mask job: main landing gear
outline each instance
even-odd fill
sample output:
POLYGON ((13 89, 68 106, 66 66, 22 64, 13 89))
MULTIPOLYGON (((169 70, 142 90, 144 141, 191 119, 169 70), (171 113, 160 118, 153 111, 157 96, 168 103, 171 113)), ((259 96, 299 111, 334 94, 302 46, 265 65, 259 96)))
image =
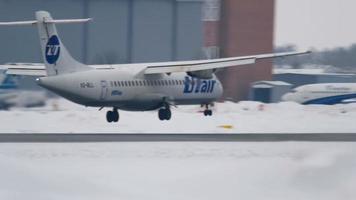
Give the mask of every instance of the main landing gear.
POLYGON ((209 104, 205 104, 205 108, 206 108, 204 111, 204 116, 212 116, 212 114, 213 114, 211 109, 209 109, 209 104))
POLYGON ((111 123, 112 122, 118 122, 119 120, 119 114, 117 108, 113 108, 113 111, 108 111, 106 115, 107 122, 111 123))
POLYGON ((171 114, 172 116, 170 108, 168 104, 166 104, 164 108, 159 109, 158 114, 158 116, 161 121, 166 120, 170 120, 171 118, 171 114))

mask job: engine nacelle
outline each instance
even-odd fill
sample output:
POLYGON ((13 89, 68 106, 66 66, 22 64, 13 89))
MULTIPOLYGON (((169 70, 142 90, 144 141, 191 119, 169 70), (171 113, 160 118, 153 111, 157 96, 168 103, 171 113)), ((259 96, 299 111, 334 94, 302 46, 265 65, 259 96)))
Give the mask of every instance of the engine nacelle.
POLYGON ((187 72, 188 75, 195 78, 204 79, 211 79, 213 78, 213 74, 215 71, 214 69, 210 69, 208 70, 204 70, 189 72, 187 72))

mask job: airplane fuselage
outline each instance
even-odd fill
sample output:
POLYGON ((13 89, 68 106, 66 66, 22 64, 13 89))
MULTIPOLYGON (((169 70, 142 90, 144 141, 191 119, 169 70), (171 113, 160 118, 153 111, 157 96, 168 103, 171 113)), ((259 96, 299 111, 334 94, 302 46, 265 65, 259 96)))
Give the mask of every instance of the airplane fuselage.
POLYGON ((341 103, 346 103, 348 100, 356 98, 356 83, 327 83, 325 84, 313 84, 301 86, 295 89, 293 92, 285 94, 282 98, 285 101, 294 101, 303 104, 325 104, 329 105, 341 103))
POLYGON ((149 75, 145 75, 140 72, 143 68, 130 66, 132 67, 122 67, 111 69, 97 69, 54 76, 44 77, 37 79, 39 85, 52 91, 65 98, 82 105, 94 107, 115 107, 122 110, 137 111, 155 110, 161 107, 163 102, 179 105, 202 104, 208 104, 222 97, 223 89, 221 84, 214 74, 213 79, 203 79, 193 78, 184 73, 174 73, 170 75, 165 74, 149 75))

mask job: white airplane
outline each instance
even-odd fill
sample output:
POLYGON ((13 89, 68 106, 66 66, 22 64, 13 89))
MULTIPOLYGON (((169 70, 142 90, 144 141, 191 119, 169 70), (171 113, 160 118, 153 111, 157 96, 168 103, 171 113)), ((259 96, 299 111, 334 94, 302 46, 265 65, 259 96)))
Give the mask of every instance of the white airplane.
POLYGON ((31 107, 42 106, 45 104, 46 96, 44 92, 42 91, 27 91, 19 90, 18 87, 18 81, 17 77, 13 77, 12 75, 0 74, 0 109, 9 109, 9 108, 14 106, 23 107, 31 107))
POLYGON ((36 20, 31 21, 9 22, 0 23, 0 25, 37 25, 39 34, 44 64, 25 64, 27 63, 1 66, 7 69, 7 74, 17 74, 39 76, 37 83, 41 86, 60 95, 65 98, 81 105, 101 108, 112 107, 112 111, 107 111, 106 118, 108 122, 117 122, 119 118, 118 110, 139 111, 159 110, 158 114, 159 120, 171 120, 170 106, 195 104, 206 105, 204 116, 212 115, 209 105, 221 97, 223 92, 222 85, 215 75, 216 71, 222 68, 244 65, 253 64, 258 60, 271 58, 305 54, 309 51, 257 55, 206 60, 171 62, 105 65, 85 65, 73 59, 59 38, 55 24, 76 23, 87 22, 92 19, 74 19, 54 20, 48 12, 39 10, 36 14, 36 20))
POLYGON ((282 96, 282 101, 293 101, 298 103, 307 105, 308 104, 323 104, 330 105, 342 103, 351 103, 355 102, 356 94, 356 83, 324 83, 322 84, 314 84, 304 85, 296 88, 291 92, 286 94, 282 96))

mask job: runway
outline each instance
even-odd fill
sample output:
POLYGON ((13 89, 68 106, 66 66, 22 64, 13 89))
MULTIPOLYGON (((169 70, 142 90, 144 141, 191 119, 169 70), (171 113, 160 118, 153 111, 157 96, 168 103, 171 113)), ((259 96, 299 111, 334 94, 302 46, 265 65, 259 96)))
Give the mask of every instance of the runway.
POLYGON ((54 143, 64 143, 103 142, 284 142, 288 141, 307 142, 356 142, 356 134, 0 134, 0 143, 36 143, 40 142, 47 143, 45 142, 54 143))

